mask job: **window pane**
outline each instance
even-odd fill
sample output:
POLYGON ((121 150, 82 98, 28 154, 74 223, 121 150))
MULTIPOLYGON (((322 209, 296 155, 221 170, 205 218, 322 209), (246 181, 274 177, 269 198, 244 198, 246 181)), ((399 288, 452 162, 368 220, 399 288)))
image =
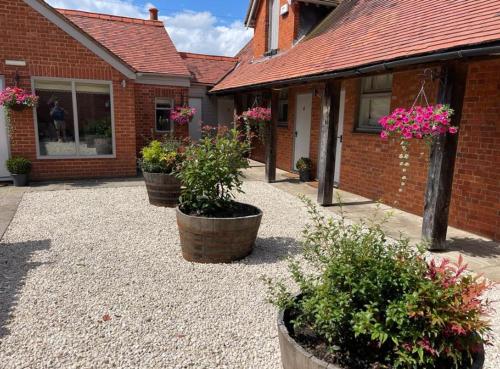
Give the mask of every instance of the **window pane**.
POLYGON ((103 155, 113 155, 112 138, 111 109, 111 103, 110 86, 102 84, 80 83, 75 83, 78 116, 79 134, 79 154, 84 156, 103 155))
POLYGON ((156 112, 156 130, 162 132, 171 131, 172 126, 171 128, 170 114, 171 110, 161 109, 157 109, 156 112))
POLYGON ((281 126, 287 126, 288 120, 288 100, 280 100, 279 103, 279 113, 278 122, 280 125, 281 126))
POLYGON ((72 156, 76 155, 76 150, 74 126, 71 82, 35 81, 35 92, 40 98, 37 110, 37 118, 39 147, 41 156, 72 156))
POLYGON ((379 97, 362 97, 361 100, 360 112, 359 127, 361 128, 377 130, 382 130, 378 122, 383 116, 388 115, 390 111, 391 96, 381 96, 379 97))
POLYGON ((386 92, 392 90, 392 74, 382 74, 384 75, 379 75, 367 77, 363 77, 363 93, 376 92, 386 92))

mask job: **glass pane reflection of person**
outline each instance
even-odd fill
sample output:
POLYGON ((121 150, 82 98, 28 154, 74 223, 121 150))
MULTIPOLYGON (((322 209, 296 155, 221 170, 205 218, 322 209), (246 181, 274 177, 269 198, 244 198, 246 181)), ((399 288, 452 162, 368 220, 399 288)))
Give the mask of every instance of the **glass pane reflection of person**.
POLYGON ((54 123, 55 128, 57 133, 58 142, 62 142, 66 141, 65 113, 66 113, 65 109, 60 106, 59 100, 54 100, 54 107, 50 110, 50 115, 54 123))

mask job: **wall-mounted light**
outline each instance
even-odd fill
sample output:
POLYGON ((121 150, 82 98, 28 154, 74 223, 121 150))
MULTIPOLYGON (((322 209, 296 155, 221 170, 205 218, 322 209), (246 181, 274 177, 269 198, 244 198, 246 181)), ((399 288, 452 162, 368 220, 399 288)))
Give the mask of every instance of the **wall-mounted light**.
POLYGON ((122 88, 126 88, 127 84, 126 80, 124 78, 121 83, 122 88))

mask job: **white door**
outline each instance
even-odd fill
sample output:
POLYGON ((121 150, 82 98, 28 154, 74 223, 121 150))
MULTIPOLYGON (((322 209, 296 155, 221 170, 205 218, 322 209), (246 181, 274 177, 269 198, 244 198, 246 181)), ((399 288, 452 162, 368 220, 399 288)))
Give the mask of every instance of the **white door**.
POLYGON ((336 148, 335 159, 334 184, 337 188, 339 186, 340 180, 341 154, 342 154, 343 130, 345 109, 345 99, 346 93, 344 88, 342 88, 340 96, 339 109, 337 136, 336 148))
POLYGON ((295 128, 294 151, 294 161, 293 165, 296 170, 295 165, 300 158, 304 157, 309 158, 310 152, 310 138, 311 124, 312 102, 312 93, 297 94, 296 113, 295 128))
POLYGON ((225 126, 229 128, 233 128, 234 118, 234 100, 225 98, 218 98, 217 103, 217 118, 219 126, 225 126))
POLYGON ((189 134, 191 139, 196 141, 200 139, 201 137, 202 114, 202 98, 189 98, 189 106, 197 111, 196 112, 192 120, 189 124, 189 134))
MULTIPOLYGON (((10 175, 5 165, 5 161, 9 158, 9 154, 8 137, 4 109, 0 106, 0 179, 9 179, 10 175)), ((4 80, 3 76, 0 76, 0 90, 4 90, 4 80)))

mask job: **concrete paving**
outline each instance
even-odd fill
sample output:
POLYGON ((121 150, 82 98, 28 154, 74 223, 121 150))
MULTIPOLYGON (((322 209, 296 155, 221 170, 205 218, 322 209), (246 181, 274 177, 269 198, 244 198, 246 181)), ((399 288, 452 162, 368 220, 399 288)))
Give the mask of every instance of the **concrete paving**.
MULTIPOLYGON (((397 237, 401 234, 409 238, 412 243, 416 244, 421 242, 422 217, 396 209, 361 196, 334 188, 334 205, 324 208, 336 214, 344 213, 345 218, 353 221, 381 219, 389 213, 391 217, 381 226, 390 237, 397 237)), ((484 275, 493 281, 500 282, 500 243, 453 227, 448 227, 447 237, 448 247, 446 251, 434 252, 433 254, 456 261, 461 254, 472 271, 484 275)), ((303 183, 298 180, 298 176, 278 169, 275 182, 273 186, 294 195, 304 195, 316 202, 317 196, 317 182, 303 183)), ((264 164, 252 161, 251 166, 245 173, 247 180, 254 181, 265 181, 264 164)))

